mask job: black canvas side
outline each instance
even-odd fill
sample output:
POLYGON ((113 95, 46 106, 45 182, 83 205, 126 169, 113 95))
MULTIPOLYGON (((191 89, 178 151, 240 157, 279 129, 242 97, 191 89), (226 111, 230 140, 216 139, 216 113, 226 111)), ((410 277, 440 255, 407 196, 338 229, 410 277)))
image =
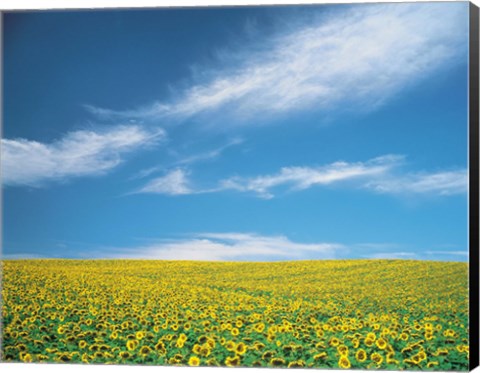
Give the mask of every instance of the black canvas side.
POLYGON ((469 269, 470 323, 469 327, 470 337, 470 363, 469 367, 471 371, 479 365, 479 357, 480 353, 479 346, 479 272, 479 8, 470 2, 469 43, 469 245, 470 249, 469 254, 469 269))

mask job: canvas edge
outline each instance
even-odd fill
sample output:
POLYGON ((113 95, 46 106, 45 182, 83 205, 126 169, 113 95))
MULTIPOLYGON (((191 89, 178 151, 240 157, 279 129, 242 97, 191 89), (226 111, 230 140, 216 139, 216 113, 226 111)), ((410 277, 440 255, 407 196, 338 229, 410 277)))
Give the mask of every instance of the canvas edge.
POLYGON ((469 290, 470 294, 469 299, 470 305, 469 309, 470 320, 469 324, 470 340, 470 362, 469 369, 472 370, 479 366, 479 291, 479 209, 479 8, 470 1, 469 20, 469 248, 469 290))

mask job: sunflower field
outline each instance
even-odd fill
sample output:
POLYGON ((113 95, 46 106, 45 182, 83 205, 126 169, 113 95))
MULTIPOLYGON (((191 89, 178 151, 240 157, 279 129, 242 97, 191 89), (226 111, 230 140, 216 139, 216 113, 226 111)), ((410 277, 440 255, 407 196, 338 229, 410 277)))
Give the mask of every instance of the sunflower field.
POLYGON ((292 367, 413 370, 468 370, 469 345, 468 316, 468 263, 401 260, 338 260, 259 263, 132 260, 3 260, 2 309, 3 322, 1 356, 2 361, 212 366, 292 367))

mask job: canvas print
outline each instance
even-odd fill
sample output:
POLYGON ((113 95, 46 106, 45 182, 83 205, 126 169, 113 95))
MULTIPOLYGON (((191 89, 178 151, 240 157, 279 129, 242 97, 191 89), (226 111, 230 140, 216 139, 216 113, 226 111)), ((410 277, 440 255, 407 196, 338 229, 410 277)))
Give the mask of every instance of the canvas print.
POLYGON ((459 371, 470 369, 468 180, 469 2, 414 3, 174 8, 59 11, 11 11, 3 13, 3 132, 1 141, 2 225, 2 362, 108 364, 459 371))

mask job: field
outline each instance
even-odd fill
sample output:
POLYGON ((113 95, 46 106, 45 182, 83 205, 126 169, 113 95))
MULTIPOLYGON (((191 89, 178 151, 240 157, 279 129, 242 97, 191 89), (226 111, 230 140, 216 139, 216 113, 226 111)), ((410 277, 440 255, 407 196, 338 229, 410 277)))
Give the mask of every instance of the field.
POLYGON ((395 369, 400 370, 468 370, 468 280, 466 263, 395 260, 354 260, 306 261, 263 263, 109 260, 5 260, 3 264, 3 361, 183 365, 395 369))

